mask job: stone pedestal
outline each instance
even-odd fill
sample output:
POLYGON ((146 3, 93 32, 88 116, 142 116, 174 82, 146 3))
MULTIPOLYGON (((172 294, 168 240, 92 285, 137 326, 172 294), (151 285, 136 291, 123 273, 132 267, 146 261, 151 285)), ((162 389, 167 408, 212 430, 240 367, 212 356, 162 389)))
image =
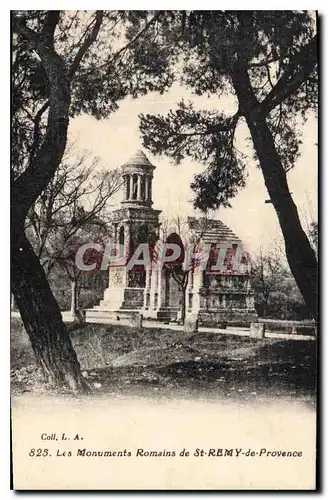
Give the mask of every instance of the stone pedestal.
POLYGON ((132 314, 129 321, 131 326, 137 329, 141 329, 142 327, 143 319, 143 315, 139 313, 136 313, 132 314))
POLYGON ((190 333, 197 332, 198 330, 198 316, 195 314, 190 314, 185 317, 184 326, 184 332, 186 333, 190 333))
POLYGON ((251 323, 250 326, 250 338, 259 339, 263 339, 265 335, 265 325, 260 323, 251 323))

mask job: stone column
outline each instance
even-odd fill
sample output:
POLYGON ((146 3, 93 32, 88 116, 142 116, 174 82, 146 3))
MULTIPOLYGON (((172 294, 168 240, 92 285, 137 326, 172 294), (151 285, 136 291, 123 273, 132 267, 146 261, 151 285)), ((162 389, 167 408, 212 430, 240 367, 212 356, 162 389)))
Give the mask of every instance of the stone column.
POLYGON ((147 176, 143 175, 141 177, 141 196, 143 201, 145 201, 147 199, 146 186, 146 177, 147 176))
POLYGON ((162 274, 162 270, 163 270, 161 266, 158 266, 157 273, 158 273, 157 280, 157 305, 156 309, 158 309, 162 306, 165 301, 165 277, 163 272, 162 274))
POLYGON ((148 202, 149 198, 149 178, 150 177, 146 176, 146 183, 145 187, 146 195, 146 199, 148 202))
POLYGON ((146 192, 146 199, 149 201, 151 201, 152 194, 151 191, 152 184, 152 180, 151 176, 148 176, 146 179, 146 187, 147 185, 146 192))
POLYGON ((149 309, 150 307, 150 298, 151 278, 151 267, 146 267, 146 277, 145 282, 144 301, 144 309, 149 309))
POLYGON ((127 173, 124 177, 124 182, 125 192, 124 199, 127 200, 129 199, 130 191, 130 178, 128 174, 127 173))
POLYGON ((130 199, 135 200, 138 198, 138 175, 136 174, 132 174, 131 177, 132 184, 131 187, 131 192, 130 199), (136 180, 136 185, 135 182, 135 178, 136 180), (135 197, 135 193, 136 191, 136 195, 135 197))
POLYGON ((152 271, 151 267, 147 267, 146 270, 146 287, 149 288, 150 288, 151 284, 151 275, 152 271))
POLYGON ((141 201, 141 176, 139 173, 137 179, 137 200, 141 201))
POLYGON ((114 228, 114 240, 116 243, 118 238, 117 231, 118 224, 116 223, 113 224, 114 228))
POLYGON ((132 176, 131 174, 128 175, 129 179, 129 198, 127 199, 131 200, 132 196, 132 187, 133 183, 132 176))
POLYGON ((124 224, 124 231, 125 235, 124 248, 124 253, 125 257, 129 256, 131 257, 130 253, 131 243, 131 228, 129 223, 128 222, 124 224))
POLYGON ((153 265, 151 271, 151 282, 150 289, 151 287, 150 295, 151 293, 150 302, 150 307, 153 311, 157 309, 158 297, 158 271, 157 266, 153 265))

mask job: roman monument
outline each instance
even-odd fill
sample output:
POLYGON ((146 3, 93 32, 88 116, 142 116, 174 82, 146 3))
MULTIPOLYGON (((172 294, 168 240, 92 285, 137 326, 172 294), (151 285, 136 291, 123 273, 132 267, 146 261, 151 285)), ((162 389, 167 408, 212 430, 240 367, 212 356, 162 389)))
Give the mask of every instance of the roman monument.
MULTIPOLYGON (((133 254, 140 244, 147 243, 151 249, 162 246, 166 241, 180 241, 182 245, 186 245, 176 233, 166 236, 163 242, 160 237, 160 225, 159 218, 161 211, 152 208, 152 185, 155 167, 142 151, 138 151, 122 166, 123 188, 123 198, 119 208, 113 212, 113 225, 114 243, 119 243, 124 249, 124 255, 118 260, 111 261, 109 267, 109 284, 99 305, 86 311, 86 321, 106 321, 106 319, 124 317, 134 313, 140 313, 146 318, 157 320, 175 321, 181 308, 181 288, 174 278, 169 266, 161 266, 153 260, 146 265, 129 268, 128 264, 133 254)), ((227 253, 225 271, 212 273, 200 266, 191 268, 188 283, 185 289, 185 313, 197 317, 200 325, 215 326, 219 324, 249 324, 257 318, 254 306, 254 293, 251 286, 250 275, 250 256, 244 251, 238 270, 231 266, 231 257, 242 242, 222 221, 211 219, 207 220, 188 217, 188 226, 200 242, 211 246, 214 250, 223 242, 231 248, 227 253)))

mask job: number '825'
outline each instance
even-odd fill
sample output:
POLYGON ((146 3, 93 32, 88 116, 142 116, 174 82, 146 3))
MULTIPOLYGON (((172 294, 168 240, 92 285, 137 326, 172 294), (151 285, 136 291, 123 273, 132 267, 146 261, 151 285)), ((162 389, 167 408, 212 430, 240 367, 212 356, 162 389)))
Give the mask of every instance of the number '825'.
POLYGON ((49 451, 48 449, 44 449, 38 448, 40 449, 31 448, 29 454, 30 457, 45 457, 49 455, 49 451))

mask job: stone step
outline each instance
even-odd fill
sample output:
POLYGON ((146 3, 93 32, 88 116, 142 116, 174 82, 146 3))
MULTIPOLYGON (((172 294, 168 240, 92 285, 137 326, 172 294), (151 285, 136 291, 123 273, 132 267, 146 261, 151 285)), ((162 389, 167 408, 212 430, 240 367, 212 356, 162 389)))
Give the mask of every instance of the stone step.
POLYGON ((98 306, 98 308, 89 309, 85 310, 85 314, 86 322, 95 322, 99 320, 101 322, 111 320, 130 320, 136 317, 141 315, 139 310, 120 310, 116 311, 103 309, 98 306))
POLYGON ((156 316, 157 320, 162 321, 168 321, 175 320, 177 317, 177 313, 178 315, 179 308, 174 309, 172 308, 161 308, 158 312, 157 310, 156 316))

